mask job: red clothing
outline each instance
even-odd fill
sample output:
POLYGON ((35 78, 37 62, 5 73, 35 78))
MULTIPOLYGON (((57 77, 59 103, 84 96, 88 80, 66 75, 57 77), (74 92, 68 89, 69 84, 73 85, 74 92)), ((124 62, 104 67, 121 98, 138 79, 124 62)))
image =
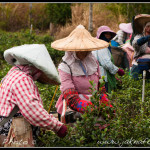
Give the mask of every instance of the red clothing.
POLYGON ((55 132, 57 132, 63 124, 55 118, 52 114, 48 114, 48 113, 43 107, 42 99, 41 98, 39 94, 38 89, 33 80, 32 78, 33 77, 28 74, 19 70, 13 70, 17 68, 18 67, 11 67, 13 68, 9 71, 0 88, 0 116, 8 116, 16 104, 19 108, 21 113, 31 124, 35 126, 39 126, 44 128, 52 130, 55 132))

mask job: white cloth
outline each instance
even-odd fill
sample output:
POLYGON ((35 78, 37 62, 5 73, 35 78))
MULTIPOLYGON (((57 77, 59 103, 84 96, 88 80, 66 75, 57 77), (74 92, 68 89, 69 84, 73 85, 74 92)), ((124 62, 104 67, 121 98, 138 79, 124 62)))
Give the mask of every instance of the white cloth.
POLYGON ((60 81, 58 73, 54 64, 49 54, 45 45, 43 44, 24 44, 24 45, 13 47, 9 49, 5 50, 4 55, 5 60, 10 64, 13 65, 23 65, 30 64, 34 66, 38 69, 42 71, 50 80, 50 81, 53 80, 59 83, 60 83, 60 81))
MULTIPOLYGON (((73 76, 78 76, 85 75, 80 65, 79 66, 80 59, 78 58, 77 57, 75 52, 65 52, 65 54, 62 59, 64 61, 70 66, 72 73, 73 76)), ((96 72, 97 72, 98 65, 96 61, 97 61, 94 56, 93 56, 91 52, 83 59, 85 60, 81 61, 85 68, 87 75, 91 75, 95 73, 96 72)), ((60 69, 65 72, 70 74, 70 70, 68 66, 64 63, 61 63, 58 67, 58 69, 60 69)))
POLYGON ((112 63, 111 58, 111 54, 108 48, 105 48, 100 50, 94 51, 92 51, 92 53, 96 58, 99 62, 101 64, 100 69, 101 76, 105 76, 105 80, 107 83, 108 79, 107 81, 107 75, 106 70, 107 70, 112 74, 116 74, 116 72, 117 72, 119 68, 112 63))

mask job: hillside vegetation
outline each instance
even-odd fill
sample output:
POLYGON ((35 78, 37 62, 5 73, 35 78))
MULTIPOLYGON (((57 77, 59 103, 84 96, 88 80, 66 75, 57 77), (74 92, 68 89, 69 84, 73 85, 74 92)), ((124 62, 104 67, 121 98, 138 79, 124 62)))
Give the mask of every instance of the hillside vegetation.
MULTIPOLYGON (((25 3, 0 3, 0 29, 8 31, 17 31, 21 29, 30 29, 30 25, 33 24, 33 29, 38 33, 43 33, 47 32, 51 35, 52 34, 57 39, 67 36, 77 25, 82 24, 88 29, 89 19, 89 3, 70 3, 72 4, 66 3, 62 4, 62 3, 25 3), (69 14, 70 12, 69 7, 71 7, 71 15, 69 14)), ((95 36, 97 28, 102 25, 106 25, 116 32, 119 28, 119 24, 123 22, 131 22, 132 17, 140 13, 150 13, 149 7, 150 5, 149 3, 93 3, 93 30, 92 35, 95 36)))
MULTIPOLYGON (((145 88, 145 98, 143 103, 142 100, 142 77, 137 81, 132 79, 127 70, 126 69, 124 77, 116 76, 122 80, 122 84, 117 81, 117 89, 110 94, 108 94, 108 98, 112 103, 115 113, 108 115, 107 112, 111 112, 107 106, 104 109, 100 107, 96 107, 93 112, 82 114, 82 120, 76 122, 73 127, 67 124, 68 129, 68 133, 66 137, 62 139, 60 138, 50 130, 46 131, 40 130, 36 147, 150 147, 150 136, 149 132, 150 122, 150 81, 146 79, 145 88), (104 124, 109 124, 109 126, 102 130, 94 125, 97 123, 104 124), (105 117, 105 121, 98 122, 99 109, 105 117)), ((65 25, 59 24, 59 20, 55 20, 58 24, 53 23, 51 26, 53 30, 49 28, 50 24, 49 15, 46 10, 46 3, 32 3, 32 13, 29 7, 29 3, 0 3, 0 71, 0 80, 3 78, 11 67, 4 59, 3 56, 4 51, 12 47, 24 44, 45 44, 46 47, 54 63, 57 67, 60 62, 64 52, 55 50, 51 48, 51 44, 54 40, 62 38, 68 35, 77 25, 82 24, 88 29, 89 13, 89 3, 78 3, 80 4, 73 3, 71 6, 72 13, 71 14, 71 18, 67 19, 65 25), (33 26, 33 30, 30 30, 31 22, 33 26), (29 18, 29 14, 33 17, 29 18)), ((108 25, 112 30, 117 31, 119 23, 123 22, 127 22, 132 18, 133 14, 141 13, 148 13, 149 4, 132 4, 102 3, 93 3, 93 30, 92 35, 96 37, 96 31, 99 26, 104 25, 108 25), (128 8, 134 10, 127 13, 128 8)), ((55 85, 47 85, 36 82, 43 102, 44 107, 48 112, 56 87, 55 85)), ((97 106, 101 91, 94 90, 94 84, 91 80, 91 89, 92 99, 97 106)), ((54 98, 50 112, 51 113, 56 111, 55 105, 60 95, 60 89, 58 89, 54 98)), ((101 87, 105 82, 101 79, 101 87)), ((59 16, 64 13, 58 13, 59 16)))

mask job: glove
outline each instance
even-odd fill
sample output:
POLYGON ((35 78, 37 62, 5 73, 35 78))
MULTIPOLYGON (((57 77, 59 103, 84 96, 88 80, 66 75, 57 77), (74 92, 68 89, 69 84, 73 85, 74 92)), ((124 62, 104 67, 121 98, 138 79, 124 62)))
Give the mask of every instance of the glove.
POLYGON ((61 138, 65 137, 67 133, 67 127, 64 125, 63 124, 57 133, 57 135, 61 138))
POLYGON ((117 71, 118 75, 123 76, 125 74, 124 71, 125 70, 120 69, 117 71))
POLYGON ((77 112, 84 113, 85 111, 87 106, 92 105, 92 102, 86 100, 82 100, 79 96, 77 91, 76 90, 72 88, 73 89, 68 89, 63 92, 64 96, 64 99, 67 100, 67 104, 69 107, 70 108, 74 110, 75 111, 79 111, 77 112))
POLYGON ((78 100, 77 107, 76 108, 78 112, 83 113, 86 111, 86 107, 93 104, 92 103, 91 101, 81 100, 79 102, 78 100))

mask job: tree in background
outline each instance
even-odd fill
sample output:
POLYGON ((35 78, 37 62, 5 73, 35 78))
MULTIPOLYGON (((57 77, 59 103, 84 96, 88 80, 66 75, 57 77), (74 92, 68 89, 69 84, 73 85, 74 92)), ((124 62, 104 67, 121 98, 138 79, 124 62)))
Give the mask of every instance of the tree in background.
POLYGON ((89 3, 89 27, 88 28, 89 32, 91 32, 92 34, 93 28, 93 21, 92 16, 93 18, 92 14, 93 16, 93 3, 89 3))
POLYGON ((111 10, 114 15, 118 18, 118 16, 120 13, 124 15, 126 18, 127 19, 126 22, 131 22, 133 16, 140 14, 150 14, 150 8, 149 10, 150 4, 150 3, 108 3, 107 6, 108 9, 111 10))
POLYGON ((63 25, 63 27, 70 18, 71 20, 71 4, 69 3, 63 3, 65 4, 59 3, 48 3, 46 6, 47 11, 49 15, 48 14, 49 18, 49 21, 54 24, 57 25, 55 24, 63 25))
POLYGON ((57 28, 59 25, 63 26, 67 23, 66 22, 70 20, 72 16, 71 9, 71 4, 69 3, 63 3, 65 4, 59 3, 49 3, 47 4, 46 5, 46 11, 48 15, 49 25, 50 31, 50 35, 53 36, 56 31, 57 33, 57 28))

